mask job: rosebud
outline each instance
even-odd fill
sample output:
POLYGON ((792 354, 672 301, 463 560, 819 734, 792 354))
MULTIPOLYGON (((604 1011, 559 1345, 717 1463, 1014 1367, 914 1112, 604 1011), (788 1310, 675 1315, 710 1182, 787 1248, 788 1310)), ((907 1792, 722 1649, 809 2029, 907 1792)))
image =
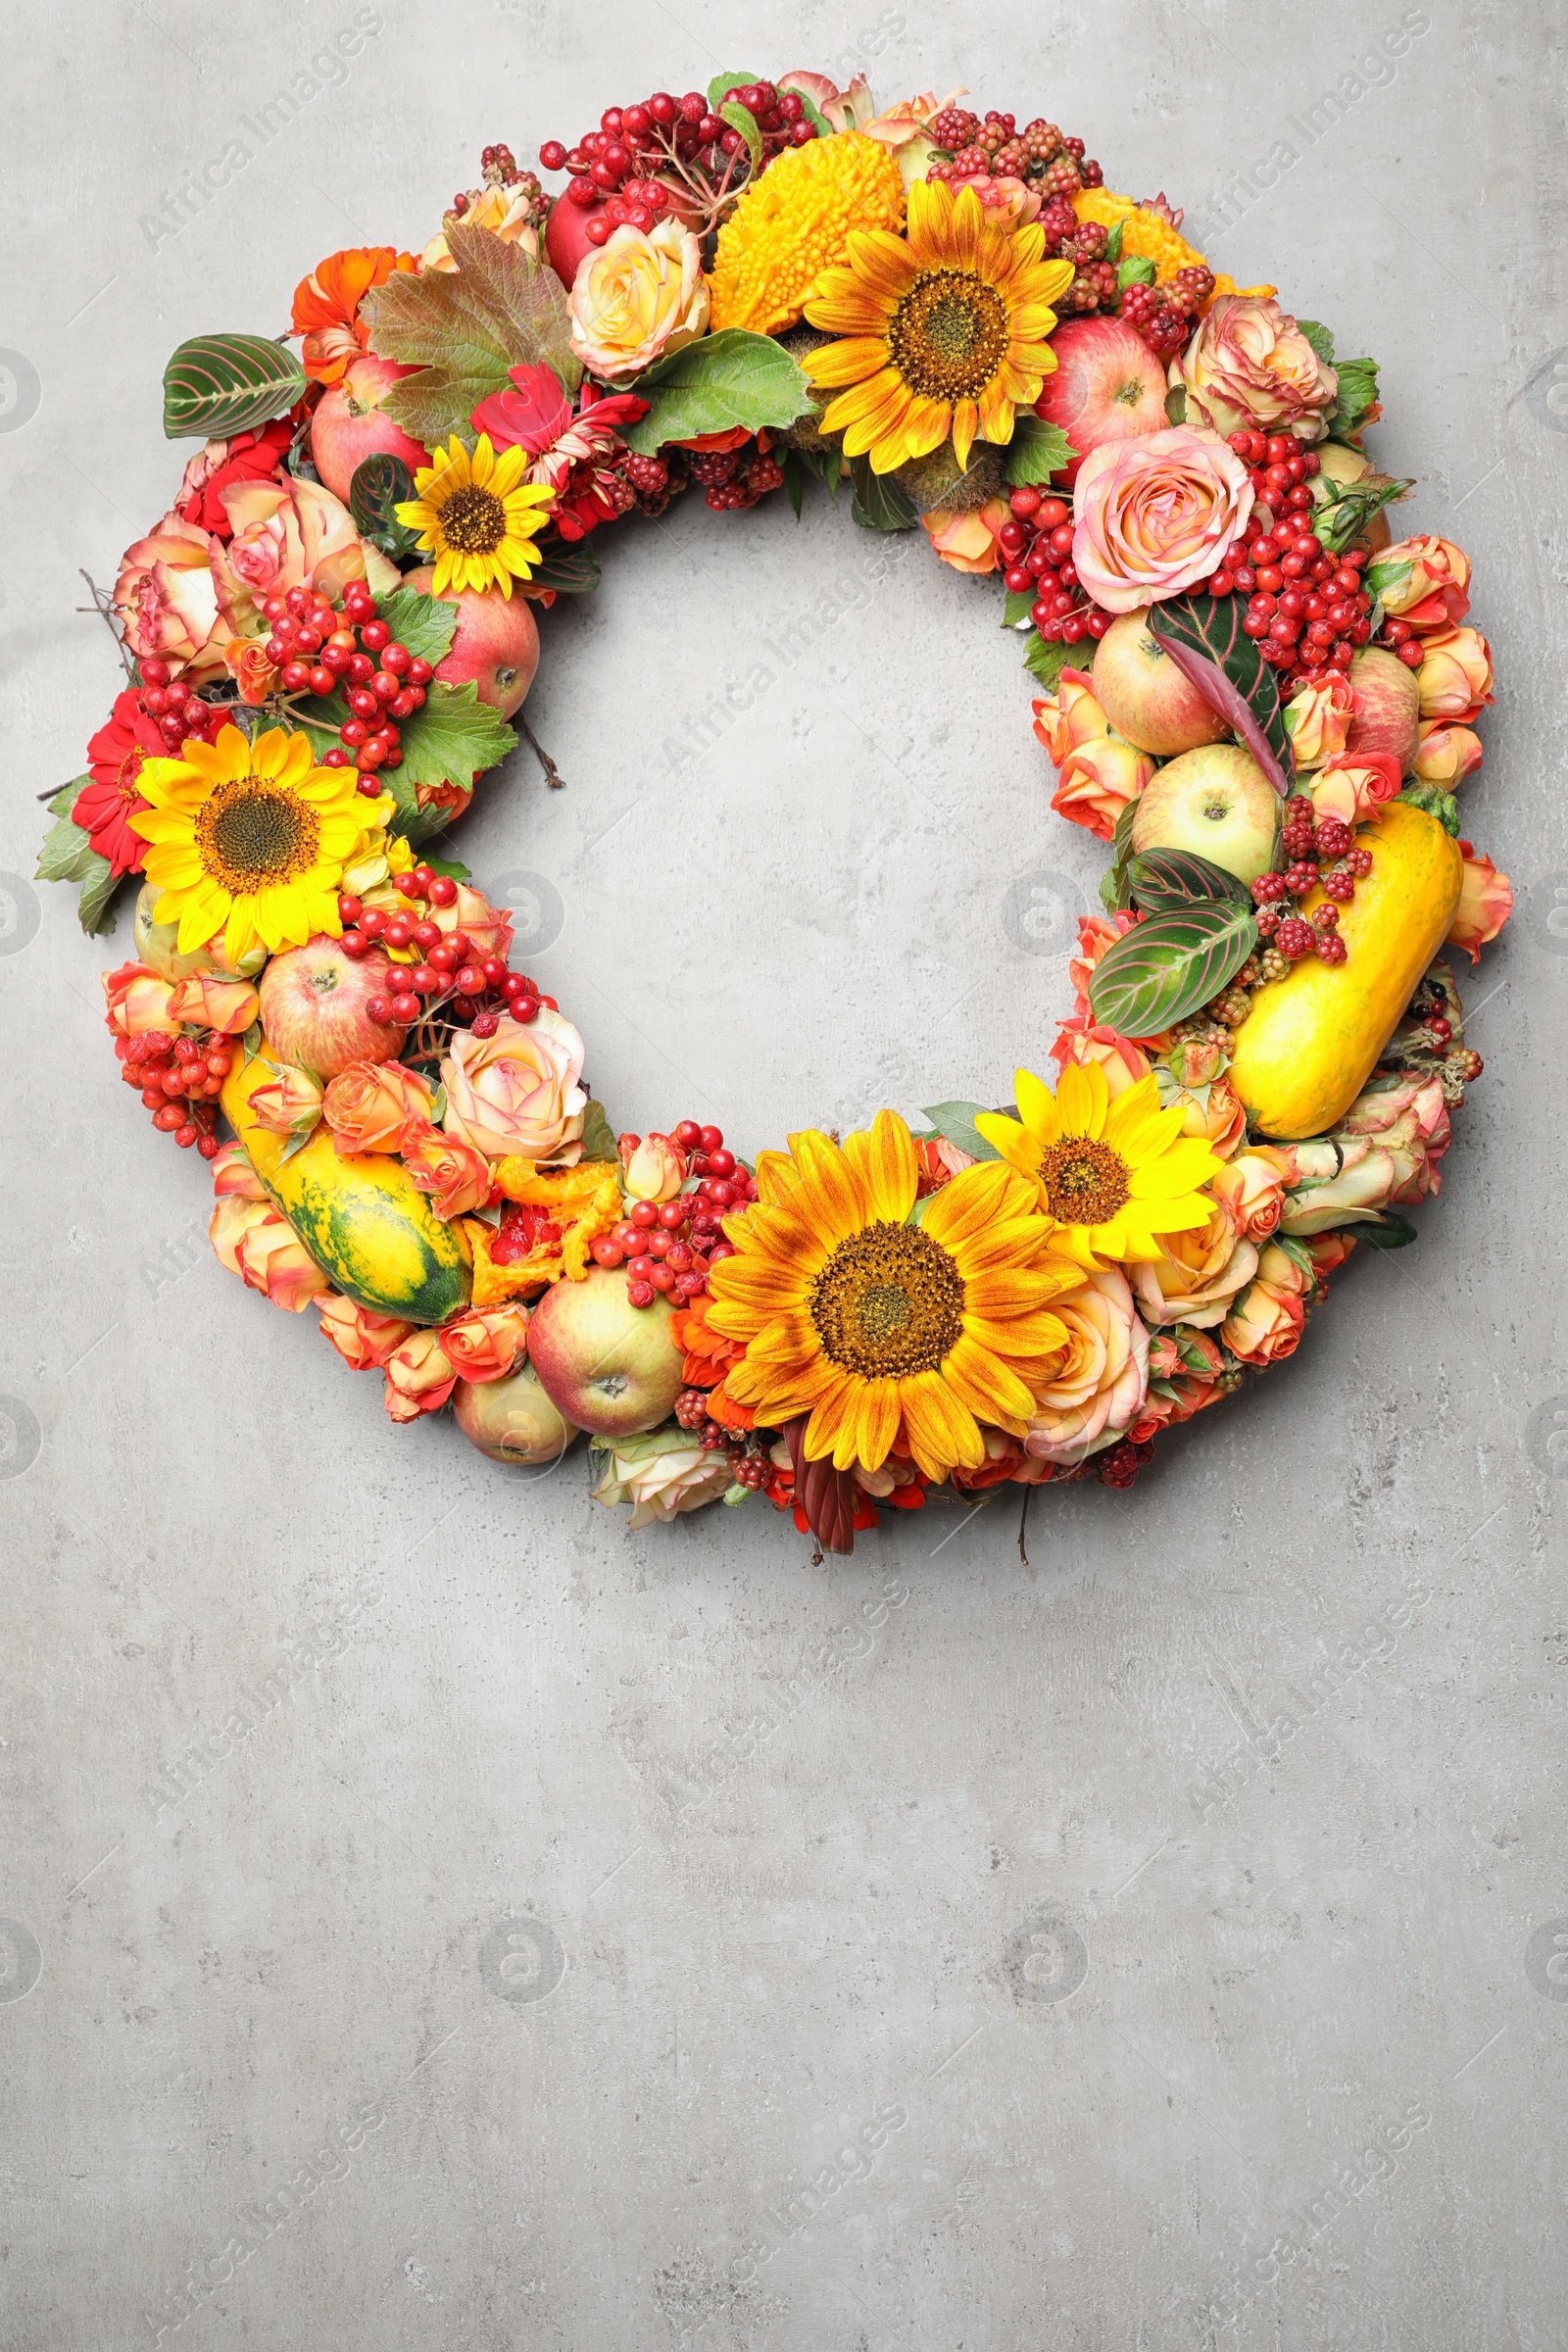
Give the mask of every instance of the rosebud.
POLYGON ((250 1106, 257 1123, 270 1133, 285 1136, 309 1136, 321 1118, 322 1085, 313 1073, 290 1063, 273 1064, 273 1076, 251 1091, 250 1106))
POLYGON ((1482 763, 1483 749, 1480 739, 1470 728, 1439 719, 1420 721, 1419 742, 1413 772, 1418 780, 1451 792, 1482 763))
POLYGON ((1428 637, 1424 642, 1422 667, 1416 672, 1421 716, 1469 722, 1494 699, 1494 675, 1490 649, 1484 635, 1471 627, 1455 627, 1428 637))
POLYGON ((644 1138, 622 1137, 618 1145, 623 1192, 632 1199, 658 1203, 676 1198, 687 1175, 687 1158, 681 1148, 665 1135, 655 1133, 644 1138))

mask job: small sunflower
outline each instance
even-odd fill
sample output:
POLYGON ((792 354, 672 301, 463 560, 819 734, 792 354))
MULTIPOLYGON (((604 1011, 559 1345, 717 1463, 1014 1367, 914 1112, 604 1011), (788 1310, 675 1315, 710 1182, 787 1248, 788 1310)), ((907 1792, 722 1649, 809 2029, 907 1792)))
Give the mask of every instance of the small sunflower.
POLYGON ((496 586, 510 600, 514 578, 528 579, 539 558, 535 539, 555 499, 554 489, 522 479, 530 462, 527 450, 515 445, 497 456, 487 434, 480 434, 472 458, 454 434, 446 450, 436 449, 434 465, 416 471, 416 499, 396 506, 399 521, 419 532, 418 548, 435 557, 432 590, 437 598, 466 588, 480 591, 496 586))
POLYGON ((974 190, 921 181, 908 190, 907 242, 882 229, 850 233, 848 265, 824 270, 804 315, 810 323, 844 338, 809 355, 804 364, 812 386, 838 391, 818 422, 825 433, 843 433, 847 455, 869 453, 873 470, 884 473, 937 449, 951 434, 959 467, 964 467, 976 435, 1004 446, 1013 434, 1015 409, 1032 405, 1056 362, 1047 340, 1058 321, 1051 303, 1073 282, 1070 262, 1043 260, 1044 232, 1033 222, 1012 232, 988 223, 974 190))
POLYGON ((147 842, 146 876, 163 891, 153 913, 156 922, 179 921, 177 952, 184 954, 224 933, 224 956, 233 964, 259 940, 269 952, 305 943, 315 932, 340 932, 336 894, 346 860, 365 844, 368 822, 383 824, 393 806, 387 796, 370 803, 359 794, 355 768, 315 766, 308 736, 274 728, 250 741, 231 724, 211 744, 188 740, 183 760, 149 759, 137 779, 149 806, 129 818, 131 828, 147 842))
POLYGON ((1051 1223, 1039 1213, 1035 1190, 1000 1161, 967 1168, 928 1200, 919 1226, 910 1223, 919 1175, 912 1137, 901 1118, 886 1109, 842 1147, 813 1130, 790 1138, 790 1154, 770 1154, 758 1204, 725 1223, 736 1250, 711 1270, 710 1328, 746 1348, 744 1359, 725 1373, 726 1395, 773 1427, 806 1413, 805 1455, 878 1469, 896 1446, 930 1479, 986 1459, 981 1420, 1022 1437, 1034 1408, 1034 1394, 1058 1362, 1068 1335, 1048 1302, 1081 1279, 1074 1263, 1050 1254, 1051 1223))
POLYGON ((1040 1077, 1021 1069, 1014 1074, 1020 1122, 998 1112, 976 1114, 975 1125, 1008 1164, 1036 1183, 1039 1205, 1056 1222, 1052 1244, 1091 1271, 1105 1261, 1154 1261, 1161 1255, 1158 1237, 1206 1225, 1215 1204, 1200 1191, 1222 1166, 1202 1141, 1184 1137, 1182 1106, 1160 1110, 1157 1080, 1152 1073, 1112 1100, 1103 1069, 1091 1062, 1064 1068, 1054 1098, 1040 1077))

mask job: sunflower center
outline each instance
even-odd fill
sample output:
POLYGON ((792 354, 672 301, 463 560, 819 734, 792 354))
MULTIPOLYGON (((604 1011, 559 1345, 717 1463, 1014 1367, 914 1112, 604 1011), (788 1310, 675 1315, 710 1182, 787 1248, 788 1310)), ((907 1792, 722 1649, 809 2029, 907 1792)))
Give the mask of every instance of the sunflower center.
POLYGON ((316 813, 291 791, 248 775, 219 784, 202 808, 195 827, 197 847, 208 875, 236 897, 252 894, 308 870, 315 863, 320 828, 316 813))
POLYGON ((812 1287, 808 1309, 826 1352, 835 1363, 866 1380, 899 1379, 938 1368, 961 1335, 965 1286, 950 1254, 919 1229, 879 1221, 849 1237, 837 1247, 812 1287))
POLYGON ((1039 1167, 1052 1213, 1059 1222, 1090 1226, 1108 1222, 1129 1198, 1128 1168, 1121 1155, 1102 1142, 1084 1137, 1066 1137, 1046 1151, 1039 1167))
POLYGON ((507 514, 503 500, 491 492, 469 483, 455 490, 444 502, 440 511, 441 532, 448 545, 466 554, 492 555, 507 535, 507 514))
POLYGON ((1007 312, 1000 294, 973 271, 952 268, 923 271, 895 309, 886 334, 890 356, 902 378, 916 392, 938 401, 973 400, 986 390, 1000 368, 1008 347, 1007 312))

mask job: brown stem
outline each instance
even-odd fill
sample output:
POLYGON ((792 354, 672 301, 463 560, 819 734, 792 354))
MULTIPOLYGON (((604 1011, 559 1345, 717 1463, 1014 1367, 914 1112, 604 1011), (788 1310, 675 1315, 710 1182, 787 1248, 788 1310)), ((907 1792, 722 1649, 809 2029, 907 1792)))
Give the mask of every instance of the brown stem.
MULTIPOLYGON (((100 592, 89 574, 82 568, 79 574, 85 581, 93 601, 93 608, 109 626, 128 681, 134 681, 133 665, 113 617, 112 601, 100 592)), ((80 612, 85 612, 88 608, 76 608, 80 612)))
POLYGON ((1033 1485, 1026 1485, 1024 1489, 1018 1535, 1018 1548, 1023 1565, 1028 1568, 1029 1564, 1025 1544, 1025 1533, 1029 1508, 1034 1491, 1033 1485))
POLYGON ((519 710, 516 714, 516 720, 539 760, 550 788, 561 789, 565 788, 565 780, 561 774, 552 759, 539 743, 526 719, 519 710))

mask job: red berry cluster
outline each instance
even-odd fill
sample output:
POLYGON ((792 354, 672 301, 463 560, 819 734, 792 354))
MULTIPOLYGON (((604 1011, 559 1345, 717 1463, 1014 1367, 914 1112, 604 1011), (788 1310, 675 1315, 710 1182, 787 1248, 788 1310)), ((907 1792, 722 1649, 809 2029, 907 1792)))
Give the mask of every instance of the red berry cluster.
POLYGON ((1356 882, 1372 871, 1373 853, 1355 843, 1351 827, 1336 817, 1316 817, 1309 797, 1296 794, 1286 805, 1282 845, 1288 867, 1260 875, 1251 885, 1259 935, 1289 962, 1313 953, 1332 965, 1348 961, 1348 948, 1338 932, 1339 908, 1354 899, 1356 882), (1325 900, 1304 918, 1288 904, 1300 901, 1321 885, 1325 900))
POLYGON ((376 770, 402 764, 399 723, 423 706, 433 666, 392 639, 390 626, 378 617, 376 602, 364 582, 352 581, 346 587, 342 616, 315 592, 299 587, 266 601, 263 610, 273 630, 266 651, 282 664, 280 682, 285 693, 330 694, 341 686, 351 714, 339 728, 339 744, 323 756, 324 766, 356 766, 361 776, 360 791, 371 799, 377 795, 376 770))
POLYGON ((232 1065, 232 1047, 227 1039, 212 1032, 172 1034, 154 1030, 127 1038, 116 1037, 115 1046, 124 1083, 138 1088, 156 1130, 172 1134, 180 1149, 196 1146, 204 1158, 213 1159, 220 1149, 216 1134, 216 1099, 232 1065))
POLYGON ((933 180, 952 181, 979 173, 1024 178, 1054 194, 1069 195, 1078 188, 1102 185, 1101 165, 1085 158, 1085 141, 1064 137, 1056 125, 1037 117, 1018 131, 1015 115, 989 110, 983 122, 970 111, 954 106, 942 110, 930 122, 930 136, 942 154, 926 175, 933 180))
MULTIPOLYGON (((596 1263, 609 1269, 626 1266, 628 1298, 635 1307, 649 1307, 661 1293, 683 1305, 704 1292, 710 1266, 735 1251, 722 1235, 722 1218, 734 1208, 743 1208, 758 1198, 755 1181, 724 1146, 721 1129, 685 1119, 675 1129, 673 1139, 686 1154, 689 1174, 697 1179, 695 1189, 662 1202, 635 1201, 624 1219, 589 1246, 596 1263)), ((627 1135, 621 1143, 634 1151, 641 1138, 627 1135)))
MULTIPOLYGON (((552 138, 540 148, 540 162, 548 172, 568 171, 567 200, 585 209, 612 199, 586 226, 590 243, 603 244, 620 220, 646 230, 678 200, 687 212, 690 198, 707 217, 745 183, 746 139, 697 90, 676 97, 662 90, 635 104, 604 111, 598 129, 584 133, 571 147, 552 138)), ((817 135, 800 95, 765 82, 733 84, 716 103, 733 100, 753 114, 763 143, 760 170, 786 147, 807 145, 817 135)))
POLYGON ((556 1000, 544 995, 528 976, 511 971, 503 956, 481 956, 462 928, 443 929, 428 913, 429 906, 450 907, 457 902, 458 883, 422 863, 396 877, 396 886, 410 906, 389 913, 345 893, 337 899, 344 954, 357 960, 378 948, 404 953, 416 949, 420 960, 392 966, 394 993, 369 999, 365 1007, 370 1020, 406 1026, 444 1004, 455 1022, 467 1024, 480 1037, 494 1035, 502 1010, 525 1025, 536 1018, 542 1004, 556 1010, 556 1000))
POLYGON ((1211 595, 1245 594, 1249 601, 1243 628, 1259 642, 1264 659, 1283 673, 1282 692, 1349 668, 1355 651, 1370 640, 1372 600, 1359 578, 1368 558, 1358 550, 1336 556, 1325 550, 1314 532, 1309 479, 1320 469, 1317 455, 1284 436, 1237 433, 1230 445, 1250 462, 1252 452, 1266 453, 1266 466, 1252 475, 1268 484, 1259 493, 1265 512, 1254 514, 1244 549, 1234 549, 1204 585, 1211 595))
MULTIPOLYGON (((502 142, 485 146, 481 153, 481 175, 487 187, 503 187, 515 196, 520 189, 529 198, 529 215, 536 224, 542 223, 548 213, 549 207, 540 182, 532 172, 519 169, 509 147, 502 142)), ((452 213, 461 220, 468 211, 471 199, 468 191, 460 191, 453 199, 452 213)))
POLYGON ((1196 319, 1213 295, 1215 279, 1205 266, 1182 270, 1164 284, 1131 283, 1120 291, 1119 317, 1132 325, 1162 364, 1167 364, 1184 350, 1196 319))
POLYGON ((783 485, 784 474, 776 458, 762 452, 756 442, 749 442, 733 452, 696 452, 688 461, 691 477, 705 490, 707 506, 715 512, 738 511, 754 507, 761 497, 783 485))
POLYGON ((169 664, 154 658, 138 661, 138 699, 142 709, 156 723, 171 754, 177 756, 181 744, 189 738, 211 742, 231 716, 230 706, 205 702, 183 681, 172 678, 169 664))
POLYGON ((768 1486, 773 1468, 762 1439, 755 1435, 749 1439, 710 1417, 709 1392, 694 1386, 679 1393, 674 1415, 679 1427, 698 1437, 702 1450, 715 1452, 722 1449, 728 1452, 732 1479, 752 1492, 761 1492, 768 1486))
POLYGON ((1063 500, 1034 486, 1022 486, 1009 493, 1010 517, 997 536, 1005 564, 1004 584, 1010 593, 1036 592, 1030 615, 1042 639, 1075 645, 1087 637, 1096 640, 1103 636, 1113 616, 1093 604, 1080 586, 1072 556, 1073 533, 1069 508, 1063 500))
POLYGON ((1424 651, 1420 640, 1407 621, 1397 617, 1387 617, 1379 633, 1379 641, 1393 651, 1404 665, 1414 670, 1419 669, 1424 659, 1424 651))

